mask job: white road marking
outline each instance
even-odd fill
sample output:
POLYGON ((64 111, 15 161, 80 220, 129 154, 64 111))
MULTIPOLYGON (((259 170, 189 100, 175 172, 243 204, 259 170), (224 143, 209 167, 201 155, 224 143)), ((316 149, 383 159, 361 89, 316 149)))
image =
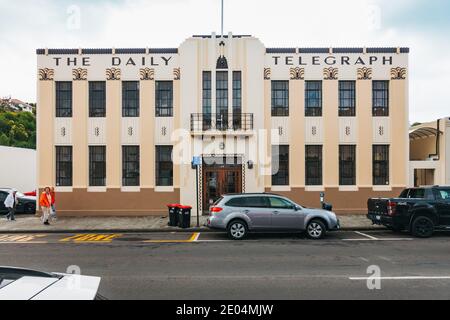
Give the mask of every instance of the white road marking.
POLYGON ((349 280, 355 280, 359 281, 366 280, 450 280, 450 276, 400 276, 396 277, 349 277, 349 280))
POLYGON ((395 238, 373 239, 363 238, 359 238, 357 239, 342 239, 342 241, 410 241, 415 240, 412 238, 395 238))
POLYGON ((378 238, 372 236, 358 231, 355 231, 356 234, 366 237, 372 240, 378 240, 378 238))
POLYGON ((201 234, 202 233, 195 233, 191 239, 192 242, 197 242, 201 234))

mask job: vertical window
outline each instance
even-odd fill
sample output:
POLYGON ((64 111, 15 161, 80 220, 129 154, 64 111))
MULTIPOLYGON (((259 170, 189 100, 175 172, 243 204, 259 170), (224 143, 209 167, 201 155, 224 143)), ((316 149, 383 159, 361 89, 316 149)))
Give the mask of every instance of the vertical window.
POLYGON ((94 82, 89 82, 89 117, 106 117, 106 82, 102 81, 96 81, 94 82))
POLYGON ((339 145, 339 184, 344 186, 347 185, 356 185, 356 145, 339 145))
POLYGON ((106 146, 89 146, 89 185, 93 187, 97 187, 106 186, 106 146))
POLYGON ((233 74, 233 130, 237 130, 241 129, 242 125, 242 85, 241 72, 239 71, 234 71, 233 74))
POLYGON ((272 186, 285 186, 289 185, 289 145, 280 145, 278 146, 272 146, 272 186))
POLYGON ((311 186, 318 186, 322 185, 322 145, 305 145, 305 161, 306 169, 305 167, 306 177, 306 185, 311 186))
POLYGON ((122 117, 139 117, 140 111, 139 83, 139 81, 122 81, 122 117))
POLYGON ((305 116, 315 117, 315 116, 319 117, 322 116, 322 81, 305 81, 305 116))
POLYGON ((156 81, 156 117, 173 117, 173 81, 156 81))
POLYGON ((57 146, 56 149, 56 186, 61 187, 68 187, 72 186, 73 182, 72 171, 72 146, 57 146))
POLYGON ((72 117, 72 82, 56 82, 56 117, 64 118, 68 118, 72 117))
POLYGON ((271 81, 272 89, 272 110, 271 114, 273 117, 284 116, 289 116, 289 81, 271 81))
POLYGON ((356 98, 355 89, 355 81, 339 81, 339 116, 353 117, 356 115, 355 108, 355 102, 356 98))
POLYGON ((389 145, 374 145, 373 148, 373 185, 389 185, 390 181, 389 176, 389 145))
POLYGON ((139 146, 122 146, 122 161, 123 171, 122 180, 123 186, 140 186, 140 153, 139 146))
POLYGON ((216 107, 217 113, 216 124, 218 130, 228 130, 228 71, 217 71, 216 78, 216 107))
POLYGON ((389 116, 389 81, 373 81, 372 83, 373 89, 372 87, 373 105, 373 116, 389 116))
POLYGON ((155 165, 156 171, 156 186, 173 186, 173 165, 172 156, 173 146, 156 146, 156 167, 155 165))
POLYGON ((204 71, 203 74, 202 98, 202 108, 203 116, 202 114, 203 122, 203 130, 205 131, 211 129, 212 95, 212 76, 211 71, 204 71))

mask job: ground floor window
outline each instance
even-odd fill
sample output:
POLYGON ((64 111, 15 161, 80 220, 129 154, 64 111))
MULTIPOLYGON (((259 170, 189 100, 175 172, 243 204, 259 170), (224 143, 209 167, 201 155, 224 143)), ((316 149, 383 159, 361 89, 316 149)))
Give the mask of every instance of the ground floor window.
POLYGON ((272 147, 272 186, 285 186, 289 185, 289 145, 277 145, 272 147))
POLYGON ((339 185, 356 185, 356 145, 339 145, 339 185))
POLYGON ((106 186, 106 146, 89 146, 89 185, 93 187, 101 187, 106 186))
POLYGON ((172 158, 173 146, 156 146, 156 167, 155 165, 156 171, 156 186, 173 186, 173 162, 172 158))
POLYGON ((61 187, 68 187, 72 186, 73 182, 73 178, 72 169, 73 166, 72 161, 72 146, 56 146, 56 186, 61 187))
POLYGON ((122 164, 123 168, 122 181, 123 186, 140 186, 140 153, 139 146, 122 146, 122 164))
POLYGON ((305 161, 306 169, 305 167, 306 177, 306 185, 311 186, 322 185, 322 145, 305 145, 305 161))
POLYGON ((373 185, 390 185, 389 172, 389 145, 374 145, 373 148, 373 185))

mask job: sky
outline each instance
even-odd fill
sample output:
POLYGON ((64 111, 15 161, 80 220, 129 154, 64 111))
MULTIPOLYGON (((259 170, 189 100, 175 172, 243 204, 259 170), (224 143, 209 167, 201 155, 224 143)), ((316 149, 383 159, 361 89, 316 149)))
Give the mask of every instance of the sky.
MULTIPOLYGON (((449 93, 450 89, 450 0, 286 0, 225 0, 225 32, 231 31, 235 34, 250 34, 258 38, 268 47, 286 46, 291 47, 405 46, 410 47, 410 122, 425 122, 450 115, 449 93)), ((36 102, 36 48, 123 47, 177 47, 187 38, 194 34, 208 34, 220 31, 220 0, 7 0, 0 0, 0 97, 10 96, 29 102, 36 102)))

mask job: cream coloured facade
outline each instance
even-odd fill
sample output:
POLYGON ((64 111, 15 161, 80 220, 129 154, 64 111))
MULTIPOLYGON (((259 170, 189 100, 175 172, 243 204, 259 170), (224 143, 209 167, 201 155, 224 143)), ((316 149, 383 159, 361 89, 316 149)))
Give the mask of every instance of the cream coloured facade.
POLYGON ((213 34, 188 38, 178 48, 162 49, 37 49, 38 82, 38 187, 57 186, 59 213, 67 215, 148 215, 165 213, 167 203, 180 203, 192 205, 196 215, 197 188, 202 213, 223 192, 273 192, 285 195, 306 206, 318 206, 321 191, 338 213, 364 213, 368 197, 397 195, 409 182, 408 93, 408 48, 267 48, 256 37, 230 34, 224 37, 213 34), (192 163, 193 156, 202 158, 198 185, 192 163))

